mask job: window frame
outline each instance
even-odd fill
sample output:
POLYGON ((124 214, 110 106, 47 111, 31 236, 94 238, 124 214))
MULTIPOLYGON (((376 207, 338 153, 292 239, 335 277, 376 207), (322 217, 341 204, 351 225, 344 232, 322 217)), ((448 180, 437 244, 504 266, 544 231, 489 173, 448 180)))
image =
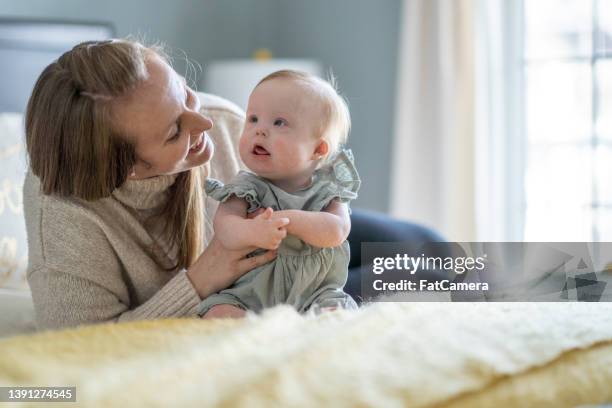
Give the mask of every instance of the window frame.
MULTIPOLYGON (((601 51, 599 45, 600 28, 598 15, 600 0, 591 0, 591 46, 588 55, 567 55, 539 58, 535 56, 529 56, 524 52, 521 56, 521 69, 518 74, 525 78, 526 72, 530 65, 545 62, 557 62, 561 63, 574 62, 583 62, 588 64, 590 69, 591 113, 588 139, 583 142, 567 142, 549 143, 550 146, 558 146, 564 144, 568 144, 577 148, 588 147, 592 162, 590 180, 586 181, 591 183, 591 193, 588 204, 591 212, 590 241, 595 242, 600 241, 601 232, 598 221, 600 209, 610 208, 601 198, 598 191, 596 158, 598 145, 608 143, 603 140, 596 127, 599 108, 599 92, 597 62, 604 60, 610 60, 610 56, 606 50, 601 51)), ((526 111, 527 105, 525 82, 523 82, 521 89, 523 101, 523 138, 524 147, 522 156, 525 165, 527 157, 527 151, 529 144, 529 135, 525 126, 526 111)), ((520 13, 515 16, 520 22, 522 34, 521 47, 525 50, 526 42, 524 27, 525 16, 524 9, 524 0, 517 0, 521 5, 520 13)), ((524 202, 521 211, 523 219, 522 223, 524 232, 526 225, 527 200, 523 191, 524 202)))

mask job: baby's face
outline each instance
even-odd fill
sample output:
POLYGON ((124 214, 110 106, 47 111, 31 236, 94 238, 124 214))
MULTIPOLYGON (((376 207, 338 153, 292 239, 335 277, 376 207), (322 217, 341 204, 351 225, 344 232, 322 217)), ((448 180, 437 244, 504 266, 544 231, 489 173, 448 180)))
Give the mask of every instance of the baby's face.
POLYGON ((321 157, 319 144, 324 143, 316 134, 321 115, 321 108, 315 97, 301 83, 285 78, 276 78, 265 82, 256 87, 250 96, 247 109, 245 126, 240 140, 239 149, 240 155, 245 165, 255 173, 272 181, 287 182, 294 180, 304 180, 310 177, 321 157))

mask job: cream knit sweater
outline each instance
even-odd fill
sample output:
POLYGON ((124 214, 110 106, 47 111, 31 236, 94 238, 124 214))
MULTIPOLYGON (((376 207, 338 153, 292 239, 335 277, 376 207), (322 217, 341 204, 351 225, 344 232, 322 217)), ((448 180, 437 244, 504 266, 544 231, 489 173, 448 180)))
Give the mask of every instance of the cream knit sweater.
MULTIPOLYGON (((29 171, 24 186, 24 204, 29 250, 28 281, 32 291, 38 328, 58 328, 89 323, 186 316, 196 316, 195 310, 201 300, 184 272, 167 272, 159 268, 154 260, 155 256, 164 256, 168 244, 159 238, 160 225, 145 228, 144 221, 151 210, 165 200, 168 187, 172 185, 177 176, 161 176, 143 180, 130 180, 106 198, 94 202, 42 195, 38 178, 29 171), (152 245, 159 250, 149 250, 152 245)), ((213 120, 214 126, 208 133, 215 145, 215 153, 210 163, 205 166, 211 176, 224 181, 229 180, 241 167, 236 149, 244 118, 243 112, 233 104, 216 96, 201 94, 202 112, 213 120)), ((206 198, 206 238, 211 236, 211 220, 217 205, 214 201, 206 198)))

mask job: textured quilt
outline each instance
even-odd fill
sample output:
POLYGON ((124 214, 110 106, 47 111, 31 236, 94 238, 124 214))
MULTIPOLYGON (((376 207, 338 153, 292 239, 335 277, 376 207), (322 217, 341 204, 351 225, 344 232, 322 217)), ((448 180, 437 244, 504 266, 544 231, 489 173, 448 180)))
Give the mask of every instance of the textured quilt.
POLYGON ((301 316, 288 307, 276 307, 261 315, 239 320, 202 321, 193 319, 178 319, 102 325, 10 338, 0 341, 0 385, 76 386, 77 405, 97 407, 118 406, 237 406, 260 407, 280 406, 491 407, 561 407, 612 402, 612 303, 377 303, 353 312, 331 312, 318 316, 301 316))

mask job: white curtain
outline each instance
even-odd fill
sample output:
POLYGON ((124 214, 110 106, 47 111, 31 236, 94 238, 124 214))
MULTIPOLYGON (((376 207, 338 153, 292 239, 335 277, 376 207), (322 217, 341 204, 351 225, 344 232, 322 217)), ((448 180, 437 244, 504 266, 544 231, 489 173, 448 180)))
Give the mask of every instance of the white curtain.
POLYGON ((391 214, 433 227, 449 239, 457 241, 476 241, 475 192, 475 62, 475 46, 474 29, 476 0, 404 0, 399 58, 395 132, 393 150, 391 208, 391 214))

